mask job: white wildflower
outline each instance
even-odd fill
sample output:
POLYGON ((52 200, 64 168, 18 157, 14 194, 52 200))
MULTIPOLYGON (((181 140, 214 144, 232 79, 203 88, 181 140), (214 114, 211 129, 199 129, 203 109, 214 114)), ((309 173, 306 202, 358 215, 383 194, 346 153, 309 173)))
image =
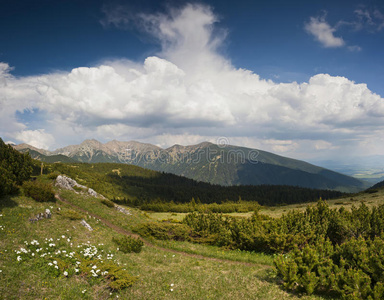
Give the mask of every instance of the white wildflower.
POLYGON ((64 271, 63 275, 67 277, 68 276, 68 272, 66 271, 64 271))

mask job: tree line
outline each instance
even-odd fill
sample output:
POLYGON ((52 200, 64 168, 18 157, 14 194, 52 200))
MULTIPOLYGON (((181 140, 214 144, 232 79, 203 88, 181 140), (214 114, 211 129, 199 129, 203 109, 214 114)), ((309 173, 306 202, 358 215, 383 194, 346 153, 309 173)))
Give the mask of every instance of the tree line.
POLYGON ((28 154, 22 154, 17 151, 10 145, 5 144, 0 137, 0 196, 4 195, 17 193, 19 189, 23 182, 29 179, 36 165, 28 154))
POLYGON ((85 184, 117 203, 138 207, 144 207, 151 203, 161 203, 166 205, 167 203, 186 204, 191 202, 192 198, 198 203, 207 204, 235 202, 243 201, 248 202, 256 202, 261 205, 274 206, 317 201, 319 199, 331 199, 340 197, 347 194, 337 191, 312 189, 292 186, 262 185, 255 186, 251 185, 227 186, 216 185, 204 182, 200 182, 181 176, 153 171, 130 165, 110 163, 97 163, 93 164, 77 163, 75 164, 51 164, 52 168, 75 179, 79 178, 85 184))

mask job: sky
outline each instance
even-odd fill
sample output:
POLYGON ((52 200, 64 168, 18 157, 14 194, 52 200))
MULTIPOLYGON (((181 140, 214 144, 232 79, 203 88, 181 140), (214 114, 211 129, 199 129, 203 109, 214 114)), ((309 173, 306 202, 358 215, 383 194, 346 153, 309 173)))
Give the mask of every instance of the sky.
POLYGON ((51 150, 93 138, 105 143, 111 140, 148 142, 165 148, 175 144, 190 145, 205 141, 251 147, 294 158, 307 160, 330 159, 383 154, 384 138, 384 2, 380 0, 316 1, 261 1, 239 0, 235 2, 224 0, 201 1, 97 0, 0 0, 0 138, 17 143, 28 143, 36 147, 51 150))

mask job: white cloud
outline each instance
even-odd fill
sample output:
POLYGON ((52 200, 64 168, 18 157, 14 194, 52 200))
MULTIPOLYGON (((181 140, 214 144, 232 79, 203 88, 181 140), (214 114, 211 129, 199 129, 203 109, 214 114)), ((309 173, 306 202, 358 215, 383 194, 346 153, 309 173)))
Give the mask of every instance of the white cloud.
POLYGON ((44 129, 40 129, 38 130, 26 130, 16 133, 15 138, 23 142, 31 145, 37 148, 44 149, 48 149, 54 142, 54 138, 51 134, 47 133, 46 133, 44 129))
MULTIPOLYGON (((264 80, 251 71, 233 67, 230 61, 220 54, 219 49, 225 34, 214 29, 217 19, 209 7, 201 5, 188 5, 180 10, 174 10, 168 15, 141 15, 139 23, 161 42, 162 50, 155 56, 150 56, 141 63, 124 60, 107 61, 100 65, 89 68, 83 67, 76 68, 69 72, 62 72, 30 77, 13 77, 7 64, 0 64, 0 122, 0 136, 33 144, 38 147, 57 147, 80 142, 87 138, 97 138, 103 141, 115 139, 151 142, 167 147, 174 143, 191 144, 206 140, 214 142, 221 136, 229 137, 231 143, 302 157, 309 152, 323 155, 328 151, 344 151, 349 147, 363 151, 364 141, 372 139, 384 130, 384 99, 370 91, 365 84, 358 84, 346 78, 320 74, 314 76, 306 83, 276 83, 264 80)), ((328 24, 327 30, 333 34, 332 28, 328 24)))
POLYGON ((310 34, 314 36, 316 40, 320 42, 324 47, 328 48, 332 48, 341 47, 345 45, 343 38, 334 36, 335 28, 333 28, 326 22, 324 17, 311 17, 309 22, 305 24, 305 30, 310 34))
POLYGON ((381 31, 384 27, 384 15, 381 11, 377 9, 371 10, 364 8, 360 8, 355 10, 355 13, 357 20, 352 23, 355 27, 356 30, 366 29, 370 31, 381 31))
POLYGON ((359 46, 355 45, 353 46, 349 46, 347 47, 349 51, 355 52, 359 52, 363 49, 359 46))

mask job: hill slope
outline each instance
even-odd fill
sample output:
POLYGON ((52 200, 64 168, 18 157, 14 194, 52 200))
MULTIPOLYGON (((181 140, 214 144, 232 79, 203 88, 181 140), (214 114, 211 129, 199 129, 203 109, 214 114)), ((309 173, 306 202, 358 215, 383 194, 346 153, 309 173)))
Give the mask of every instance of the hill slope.
POLYGON ((95 140, 87 140, 79 145, 74 145, 58 149, 52 152, 37 149, 24 144, 14 147, 20 151, 29 148, 44 155, 64 155, 75 161, 88 163, 107 162, 132 164, 153 170, 171 173, 214 184, 227 185, 235 185, 244 184, 255 185, 266 184, 289 185, 320 189, 327 189, 354 192, 361 190, 367 187, 363 182, 357 179, 298 160, 288 158, 260 150, 234 146, 221 146, 206 142, 195 145, 187 146, 175 145, 169 148, 165 149, 152 145, 133 141, 127 142, 113 141, 103 144, 95 140))
POLYGON ((372 186, 370 189, 375 189, 384 187, 384 181, 380 181, 382 182, 379 182, 372 186))
POLYGON ((342 196, 341 192, 326 190, 316 190, 312 189, 288 186, 275 186, 261 185, 255 186, 251 185, 245 186, 223 186, 200 182, 177 175, 158 172, 131 165, 108 163, 86 164, 75 163, 77 164, 57 164, 50 166, 59 172, 77 180, 81 184, 86 185, 98 192, 111 199, 118 199, 126 201, 132 205, 139 206, 146 203, 163 202, 188 203, 193 198, 204 203, 220 203, 228 201, 236 202, 240 199, 270 206, 276 205, 316 201, 320 198, 325 199, 330 199, 342 196))

